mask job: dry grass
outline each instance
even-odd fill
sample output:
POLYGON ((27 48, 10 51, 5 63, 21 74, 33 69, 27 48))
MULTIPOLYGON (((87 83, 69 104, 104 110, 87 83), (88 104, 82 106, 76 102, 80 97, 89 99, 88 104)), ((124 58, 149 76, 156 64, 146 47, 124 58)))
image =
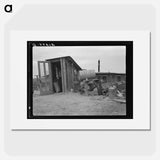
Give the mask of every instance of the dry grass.
POLYGON ((125 115, 126 113, 126 104, 124 104, 118 103, 113 101, 107 97, 99 96, 87 96, 81 95, 77 93, 66 93, 68 94, 61 93, 57 93, 55 94, 43 96, 34 96, 33 99, 33 114, 36 115, 125 115))

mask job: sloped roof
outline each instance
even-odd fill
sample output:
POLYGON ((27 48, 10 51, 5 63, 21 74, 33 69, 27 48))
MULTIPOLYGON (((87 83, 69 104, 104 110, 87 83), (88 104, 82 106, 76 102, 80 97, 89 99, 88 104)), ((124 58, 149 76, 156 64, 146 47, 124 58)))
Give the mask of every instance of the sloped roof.
POLYGON ((82 70, 82 69, 74 60, 71 56, 65 56, 63 57, 59 57, 51 59, 46 59, 46 61, 54 61, 62 59, 66 59, 70 61, 74 64, 77 69, 82 70))

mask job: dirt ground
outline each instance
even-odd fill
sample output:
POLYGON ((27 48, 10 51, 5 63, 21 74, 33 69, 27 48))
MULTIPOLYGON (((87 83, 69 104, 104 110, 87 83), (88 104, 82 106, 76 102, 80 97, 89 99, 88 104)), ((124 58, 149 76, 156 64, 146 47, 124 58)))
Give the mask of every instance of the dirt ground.
POLYGON ((51 116, 58 115, 126 115, 126 104, 122 104, 111 100, 110 98, 101 96, 89 96, 81 95, 78 93, 58 93, 49 95, 42 96, 38 96, 40 95, 33 96, 33 114, 36 115, 53 115, 51 116))

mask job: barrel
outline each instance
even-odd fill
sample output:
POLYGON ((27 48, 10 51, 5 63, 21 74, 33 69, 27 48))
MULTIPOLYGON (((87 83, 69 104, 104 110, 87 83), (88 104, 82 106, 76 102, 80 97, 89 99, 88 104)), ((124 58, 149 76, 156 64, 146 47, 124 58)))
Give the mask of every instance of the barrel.
POLYGON ((81 70, 83 71, 79 71, 79 76, 80 80, 88 79, 91 78, 95 78, 96 74, 95 75, 95 70, 81 70))

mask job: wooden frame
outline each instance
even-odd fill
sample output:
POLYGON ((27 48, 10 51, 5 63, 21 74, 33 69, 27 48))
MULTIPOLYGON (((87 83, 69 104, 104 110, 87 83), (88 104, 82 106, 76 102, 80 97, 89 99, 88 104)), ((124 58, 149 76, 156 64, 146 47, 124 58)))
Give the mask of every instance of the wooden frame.
POLYGON ((52 94, 53 92, 53 88, 52 77, 51 73, 52 74, 51 70, 51 66, 50 62, 44 61, 38 61, 38 71, 39 79, 40 93, 41 95, 52 94), (41 75, 41 69, 40 64, 43 64, 43 66, 44 76, 41 75), (46 66, 45 64, 48 64, 48 68, 49 76, 48 78, 46 71, 46 66))

